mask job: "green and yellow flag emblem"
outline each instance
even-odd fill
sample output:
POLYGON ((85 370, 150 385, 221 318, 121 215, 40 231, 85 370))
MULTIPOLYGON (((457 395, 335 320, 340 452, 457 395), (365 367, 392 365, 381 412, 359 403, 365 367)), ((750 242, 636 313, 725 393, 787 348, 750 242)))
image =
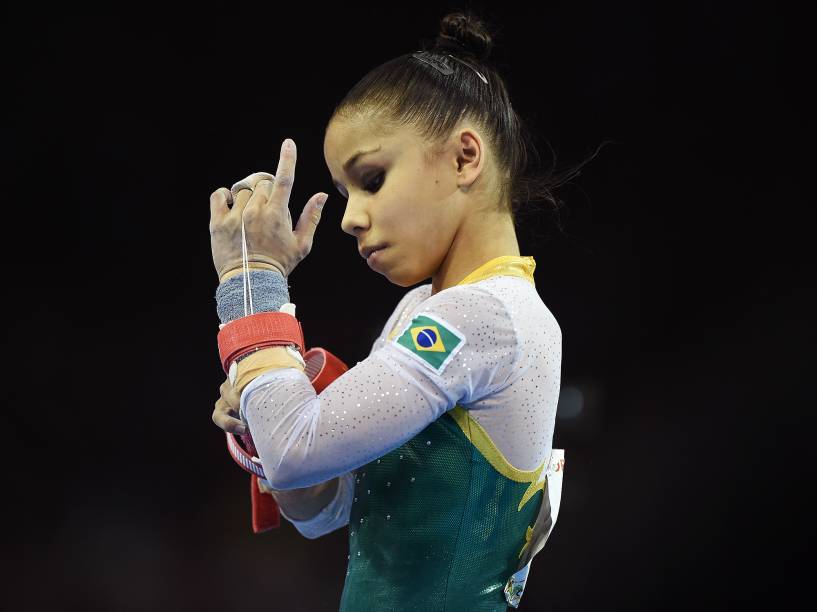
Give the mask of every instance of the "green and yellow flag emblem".
POLYGON ((415 317, 403 333, 394 341, 396 345, 424 365, 440 375, 465 343, 465 336, 450 324, 437 317, 422 314, 415 317))

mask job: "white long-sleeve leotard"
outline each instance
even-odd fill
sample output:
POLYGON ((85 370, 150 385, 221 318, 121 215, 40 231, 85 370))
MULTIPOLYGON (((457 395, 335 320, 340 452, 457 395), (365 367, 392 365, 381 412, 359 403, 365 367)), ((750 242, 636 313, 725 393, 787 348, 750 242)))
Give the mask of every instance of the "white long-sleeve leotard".
POLYGON ((340 476, 340 485, 333 501, 313 519, 298 522, 281 513, 305 536, 314 538, 348 524, 352 498, 354 469, 397 448, 456 405, 462 406, 484 429, 507 461, 519 470, 534 470, 550 457, 560 382, 562 337, 557 322, 529 280, 513 276, 494 276, 473 283, 453 286, 432 296, 430 283, 411 289, 399 302, 365 360, 359 362, 317 394, 305 373, 295 368, 274 369, 252 380, 242 391, 240 410, 250 429, 269 484, 277 490, 306 487, 340 476), (399 342, 420 315, 439 324, 461 340, 443 363, 434 365, 399 342))

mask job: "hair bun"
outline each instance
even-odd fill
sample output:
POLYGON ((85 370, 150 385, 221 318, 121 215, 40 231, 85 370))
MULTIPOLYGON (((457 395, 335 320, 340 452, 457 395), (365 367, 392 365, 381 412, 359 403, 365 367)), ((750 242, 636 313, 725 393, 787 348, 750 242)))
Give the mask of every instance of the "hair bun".
POLYGON ((436 50, 447 52, 451 51, 470 55, 481 61, 488 58, 493 47, 492 38, 484 21, 469 13, 456 12, 445 15, 441 20, 440 31, 435 40, 435 46, 436 50))

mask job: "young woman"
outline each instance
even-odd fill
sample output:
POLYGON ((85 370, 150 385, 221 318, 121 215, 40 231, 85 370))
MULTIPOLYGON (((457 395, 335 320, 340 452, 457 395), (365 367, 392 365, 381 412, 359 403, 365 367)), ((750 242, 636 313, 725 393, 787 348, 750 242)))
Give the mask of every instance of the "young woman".
MULTIPOLYGON (((558 514, 564 453, 551 447, 560 382, 562 331, 534 287, 535 258, 520 255, 513 216, 527 200, 552 198, 553 176, 531 174, 532 145, 499 74, 487 63, 492 41, 481 20, 458 13, 446 16, 434 43, 385 63, 367 74, 336 107, 325 131, 324 156, 334 184, 347 201, 341 229, 357 239, 358 249, 372 269, 403 288, 413 286, 397 305, 368 355, 317 395, 301 363, 282 347, 264 348, 239 361, 235 381, 225 383, 212 419, 226 431, 250 430, 271 491, 286 518, 311 539, 348 525, 350 553, 341 610, 501 610, 518 605, 531 559, 544 545, 558 514)), ((211 231, 214 263, 222 281, 216 293, 221 323, 244 316, 244 282, 252 288, 256 311, 278 311, 289 299, 286 277, 309 252, 325 194, 312 196, 293 231, 288 209, 296 156, 292 140, 283 144, 277 175, 259 173, 211 195, 211 231), (242 235, 250 246, 248 274, 242 274, 242 235)))

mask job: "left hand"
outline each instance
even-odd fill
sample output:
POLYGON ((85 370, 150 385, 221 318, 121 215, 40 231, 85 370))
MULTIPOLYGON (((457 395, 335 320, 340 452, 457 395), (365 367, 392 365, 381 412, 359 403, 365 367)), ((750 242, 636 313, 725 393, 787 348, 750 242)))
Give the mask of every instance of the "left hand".
POLYGON ((216 402, 212 417, 213 422, 224 431, 236 434, 236 435, 245 434, 249 432, 247 425, 240 418, 239 412, 240 404, 240 395, 236 392, 228 377, 220 388, 220 397, 216 402))
POLYGON ((247 243, 247 257, 250 262, 258 262, 274 266, 286 277, 311 251, 314 235, 321 216, 319 205, 324 203, 329 194, 320 192, 312 196, 304 207, 294 231, 289 210, 289 201, 294 179, 296 159, 296 150, 294 142, 287 138, 282 145, 278 168, 273 181, 268 173, 255 173, 233 186, 241 188, 233 198, 233 191, 222 186, 210 195, 211 214, 209 226, 214 266, 221 280, 227 272, 242 268, 242 216, 247 243))

